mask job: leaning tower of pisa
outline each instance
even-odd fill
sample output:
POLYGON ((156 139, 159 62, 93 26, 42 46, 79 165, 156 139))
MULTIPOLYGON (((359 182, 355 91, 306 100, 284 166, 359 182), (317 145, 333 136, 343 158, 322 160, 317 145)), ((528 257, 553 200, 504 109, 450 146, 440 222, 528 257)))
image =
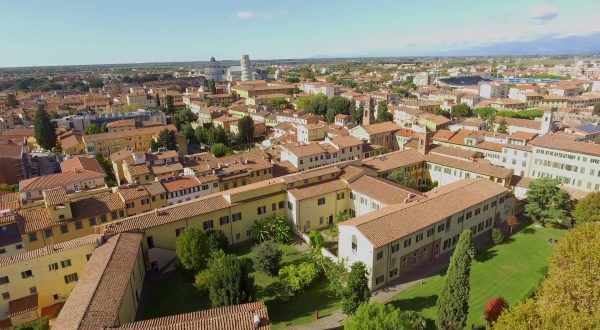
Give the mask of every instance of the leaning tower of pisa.
POLYGON ((245 54, 247 55, 242 55, 240 63, 241 67, 241 73, 242 71, 241 80, 243 81, 247 81, 252 80, 251 64, 250 62, 249 55, 245 54))

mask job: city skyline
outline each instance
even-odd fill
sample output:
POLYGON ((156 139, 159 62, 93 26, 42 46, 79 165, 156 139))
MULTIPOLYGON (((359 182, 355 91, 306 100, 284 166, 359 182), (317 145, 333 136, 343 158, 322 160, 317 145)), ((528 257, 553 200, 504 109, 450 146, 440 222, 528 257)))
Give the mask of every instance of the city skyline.
POLYGON ((11 28, 0 34, 0 42, 7 51, 0 53, 0 67, 165 62, 207 61, 213 55, 219 60, 239 60, 240 55, 249 53, 255 59, 331 57, 444 55, 489 46, 496 44, 523 42, 552 38, 596 36, 600 30, 592 16, 600 7, 600 3, 588 0, 578 2, 578 6, 573 6, 567 1, 509 1, 494 3, 466 0, 450 3, 434 0, 411 3, 404 1, 378 1, 376 5, 366 7, 357 1, 346 1, 342 7, 339 3, 294 0, 286 1, 252 1, 231 0, 217 2, 199 3, 151 1, 103 2, 101 6, 73 1, 20 3, 16 1, 4 2, 0 19, 11 28))

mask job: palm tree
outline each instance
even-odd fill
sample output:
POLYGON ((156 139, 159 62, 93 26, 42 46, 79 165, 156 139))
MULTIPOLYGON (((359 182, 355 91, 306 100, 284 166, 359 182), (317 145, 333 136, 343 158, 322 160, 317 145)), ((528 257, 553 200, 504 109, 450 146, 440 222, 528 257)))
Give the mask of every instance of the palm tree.
POLYGON ((272 217, 255 221, 253 228, 254 235, 260 242, 273 239, 277 242, 282 243, 288 242, 291 238, 291 226, 289 222, 286 217, 278 215, 271 216, 272 217))

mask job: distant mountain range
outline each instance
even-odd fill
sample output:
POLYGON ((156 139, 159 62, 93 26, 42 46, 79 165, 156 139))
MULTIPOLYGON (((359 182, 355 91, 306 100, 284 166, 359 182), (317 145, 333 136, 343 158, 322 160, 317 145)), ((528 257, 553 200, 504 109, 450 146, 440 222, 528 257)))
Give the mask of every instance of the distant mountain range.
POLYGON ((600 54, 600 32, 583 36, 572 36, 563 38, 549 37, 544 37, 528 41, 523 41, 503 42, 482 46, 457 49, 445 51, 431 52, 415 50, 408 51, 406 50, 397 51, 389 50, 374 50, 367 53, 356 54, 336 55, 318 55, 309 58, 313 59, 320 58, 324 59, 333 58, 337 58, 391 57, 422 56, 500 56, 523 55, 566 55, 589 54, 600 54))

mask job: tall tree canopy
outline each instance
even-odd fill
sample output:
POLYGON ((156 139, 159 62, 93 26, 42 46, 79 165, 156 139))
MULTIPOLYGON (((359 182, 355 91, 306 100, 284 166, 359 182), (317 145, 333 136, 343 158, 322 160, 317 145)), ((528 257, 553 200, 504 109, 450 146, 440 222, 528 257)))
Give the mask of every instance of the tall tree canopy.
POLYGON ((437 301, 437 318, 436 323, 439 329, 458 330, 465 328, 469 308, 470 276, 472 262, 475 253, 470 230, 466 230, 461 233, 455 250, 451 258, 450 263, 442 290, 437 301))
POLYGON ((166 113, 170 115, 173 115, 175 112, 174 101, 174 97, 171 95, 166 95, 165 99, 166 107, 166 113))
POLYGON ((254 138, 254 120, 249 116, 247 115, 243 117, 238 121, 238 134, 236 138, 238 142, 243 144, 247 144, 252 142, 254 138))
POLYGON ((326 96, 323 94, 311 95, 303 95, 297 98, 296 103, 296 108, 318 116, 323 116, 326 114, 328 101, 326 96))
POLYGON ((154 152, 160 148, 165 148, 168 150, 177 150, 176 132, 172 130, 165 129, 159 133, 158 140, 151 143, 151 148, 154 152))
POLYGON ((254 293, 254 279, 250 276, 247 268, 242 261, 234 255, 227 255, 220 253, 212 254, 213 260, 210 261, 207 271, 209 275, 208 288, 212 308, 236 305, 252 301, 254 293))
POLYGON ((204 270, 207 266, 208 259, 211 252, 211 247, 206 233, 200 229, 194 228, 188 228, 181 233, 176 242, 176 254, 180 263, 185 269, 196 272, 204 270))
POLYGON ((365 304, 369 302, 371 293, 368 284, 369 284, 368 273, 367 269, 364 263, 361 262, 357 262, 352 264, 345 289, 343 290, 341 303, 343 312, 346 314, 350 315, 354 314, 361 304, 365 304))
POLYGON ((355 107, 355 103, 352 101, 340 96, 335 96, 329 100, 327 104, 327 109, 325 117, 328 123, 333 123, 337 114, 341 114, 350 115, 351 111, 355 107))
POLYGON ((402 311, 388 304, 376 303, 369 304, 365 303, 359 306, 355 313, 344 325, 344 329, 351 330, 368 330, 372 329, 383 330, 425 330, 427 326, 425 319, 416 312, 412 311, 402 311))
POLYGON ((574 219, 579 223, 590 222, 600 222, 600 192, 591 192, 586 196, 578 201, 572 214, 574 219))
POLYGON ((549 221, 552 222, 563 223, 568 218, 570 209, 570 198, 568 193, 559 187, 560 181, 553 179, 545 178, 541 178, 533 181, 530 185, 527 194, 527 203, 525 206, 525 213, 533 220, 544 224, 549 221))
POLYGON ((39 104, 36 111, 34 119, 34 134, 37 144, 44 149, 49 150, 53 148, 56 144, 57 140, 56 132, 54 127, 52 124, 48 113, 47 113, 43 104, 39 104))
POLYGON ((391 121, 393 120, 393 116, 389 111, 387 103, 383 101, 379 101, 377 105, 377 115, 376 122, 380 123, 382 122, 391 121))
POLYGON ((399 170, 395 170, 390 173, 388 177, 388 179, 405 186, 410 188, 417 189, 417 183, 410 173, 410 172, 401 169, 399 170))

